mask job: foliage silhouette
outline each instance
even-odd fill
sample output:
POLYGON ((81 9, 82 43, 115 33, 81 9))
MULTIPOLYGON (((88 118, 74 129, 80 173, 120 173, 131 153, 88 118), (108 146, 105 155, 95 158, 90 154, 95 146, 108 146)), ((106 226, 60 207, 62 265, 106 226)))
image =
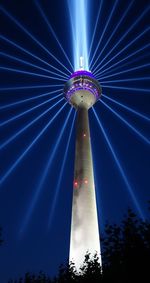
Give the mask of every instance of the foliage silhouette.
POLYGON ((150 277, 150 223, 148 220, 144 222, 135 215, 130 208, 119 225, 114 224, 114 225, 107 224, 105 227, 105 233, 101 239, 102 257, 102 271, 100 266, 97 253, 92 259, 90 253, 86 252, 85 259, 82 265, 77 272, 75 265, 72 261, 68 264, 60 266, 58 274, 54 279, 51 279, 43 273, 41 272, 37 276, 27 273, 24 278, 17 281, 8 281, 14 283, 84 283, 108 283, 132 283, 137 281, 140 282, 148 282, 148 278, 150 277))
POLYGON ((105 237, 101 238, 102 243, 103 273, 105 281, 108 282, 111 280, 111 282, 120 283, 136 282, 136 280, 141 280, 141 282, 145 282, 149 276, 150 250, 150 222, 145 220, 145 222, 140 219, 129 209, 127 214, 122 221, 120 226, 118 225, 106 225, 105 230, 105 237))

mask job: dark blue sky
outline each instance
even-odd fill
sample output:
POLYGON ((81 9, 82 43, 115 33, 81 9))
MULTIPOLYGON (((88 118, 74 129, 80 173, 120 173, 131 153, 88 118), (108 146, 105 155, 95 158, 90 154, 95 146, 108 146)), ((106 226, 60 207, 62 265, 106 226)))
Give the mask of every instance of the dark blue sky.
MULTIPOLYGON (((49 30, 36 7, 34 1, 6 1, 2 1, 1 20, 0 54, 1 80, 0 90, 2 109, 2 123, 18 115, 16 119, 6 122, 2 128, 1 174, 3 182, 0 191, 0 225, 3 229, 4 244, 0 249, 0 282, 5 283, 10 278, 17 278, 28 271, 35 272, 42 270, 50 274, 55 274, 59 264, 68 258, 70 229, 75 137, 75 127, 74 125, 69 148, 67 144, 75 110, 73 110, 64 131, 62 130, 71 106, 66 105, 63 109, 33 145, 31 148, 31 144, 64 104, 65 100, 60 101, 56 106, 48 111, 49 108, 59 101, 63 96, 45 103, 49 99, 62 93, 65 79, 57 75, 69 77, 69 72, 45 51, 6 15, 6 10, 14 17, 51 52, 60 60, 62 64, 72 72, 69 64, 53 35, 49 30), (9 56, 16 57, 39 67, 28 65, 13 59, 9 56), (28 124, 45 112, 45 114, 26 129, 21 131, 28 124), (13 72, 10 68, 41 75, 34 75, 25 73, 13 72), (62 167, 66 147, 68 148, 66 161, 62 172, 62 167), (47 72, 39 68, 44 68, 50 71, 56 72, 56 76, 47 72), (60 173, 63 173, 60 185, 57 186, 60 173), (48 63, 45 63, 30 55, 29 52, 48 63), (47 65, 50 64, 59 69, 62 73, 47 65), (49 78, 44 76, 59 77, 60 80, 49 78), (4 107, 10 103, 17 103, 11 107, 4 107), (31 111, 27 110, 40 104, 44 103, 31 111), (44 174, 46 168, 48 169, 43 183, 44 174), (42 96, 42 94, 55 91, 47 95, 42 96), (28 99, 26 102, 18 103, 17 102, 28 99), (60 132, 63 134, 59 143, 60 132), (16 47, 13 43, 18 44, 21 48, 16 47), (19 160, 15 167, 15 160, 19 160), (27 53, 20 49, 26 49, 27 53), (20 114, 29 111, 25 115, 20 114), (10 167, 14 169, 9 172, 10 167), (34 200, 36 204, 32 207, 34 200), (34 197, 38 192, 38 197, 34 197)), ((149 60, 148 31, 149 18, 148 11, 141 16, 148 8, 148 1, 133 1, 131 7, 98 60, 94 68, 100 63, 129 28, 130 30, 124 38, 112 52, 103 62, 100 68, 119 52, 124 50, 106 66, 101 71, 97 78, 101 78, 103 94, 119 102, 143 115, 143 117, 126 109, 102 96, 102 101, 114 110, 113 114, 103 103, 99 102, 94 107, 105 132, 101 130, 92 110, 89 111, 93 157, 100 231, 103 231, 105 222, 119 222, 122 218, 128 207, 132 207, 137 213, 134 196, 145 218, 149 217, 147 202, 150 198, 150 187, 149 176, 150 160, 148 139, 150 135, 148 118, 150 101, 149 92, 149 72, 147 64, 149 60), (112 65, 127 57, 131 56, 113 67, 112 65), (128 48, 124 49, 129 43, 139 36, 128 48), (110 66, 112 67, 104 73, 100 73, 110 66), (137 24, 130 29, 138 18, 137 24), (132 67, 133 71, 124 72, 132 67), (124 120, 120 120, 120 115, 124 120), (106 140, 106 135, 110 144, 106 140)), ((48 1, 44 0, 39 2, 70 60, 73 65, 73 55, 71 28, 67 0, 48 1)), ((96 54, 94 61, 102 50, 131 1, 119 0, 96 54)), ((115 1, 106 0, 103 4, 98 22, 91 54, 92 57, 114 5, 115 1)), ((88 38, 90 44, 92 37, 100 1, 88 1, 89 5, 88 38)))

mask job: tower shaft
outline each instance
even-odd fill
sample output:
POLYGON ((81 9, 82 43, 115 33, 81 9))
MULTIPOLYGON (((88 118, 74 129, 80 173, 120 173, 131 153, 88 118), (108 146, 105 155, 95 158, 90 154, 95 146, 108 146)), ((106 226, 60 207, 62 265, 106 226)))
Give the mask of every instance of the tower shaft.
POLYGON ((76 134, 75 164, 74 173, 74 185, 73 196, 72 215, 71 232, 70 255, 70 260, 74 261, 77 269, 81 263, 83 263, 86 252, 89 251, 93 256, 96 252, 100 253, 100 246, 98 226, 97 213, 95 193, 95 188, 93 172, 93 167, 91 147, 90 134, 88 114, 88 108, 84 105, 80 104, 77 109, 76 134))

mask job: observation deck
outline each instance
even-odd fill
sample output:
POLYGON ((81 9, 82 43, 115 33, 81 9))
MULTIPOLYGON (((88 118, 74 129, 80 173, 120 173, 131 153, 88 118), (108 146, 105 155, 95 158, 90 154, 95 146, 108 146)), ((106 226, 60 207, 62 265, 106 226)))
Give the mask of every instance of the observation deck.
POLYGON ((102 90, 100 85, 91 72, 83 70, 78 70, 71 75, 69 79, 66 83, 64 89, 64 93, 65 97, 70 104, 77 109, 79 108, 77 107, 84 107, 88 109, 93 106, 96 102, 101 96, 101 94, 102 90))

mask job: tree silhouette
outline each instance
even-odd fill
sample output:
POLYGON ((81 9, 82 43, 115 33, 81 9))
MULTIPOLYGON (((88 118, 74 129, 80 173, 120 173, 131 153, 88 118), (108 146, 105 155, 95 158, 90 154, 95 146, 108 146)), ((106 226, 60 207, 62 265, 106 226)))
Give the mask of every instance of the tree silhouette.
POLYGON ((11 283, 78 283, 127 283, 132 283, 137 281, 142 283, 145 282, 149 282, 147 278, 150 278, 150 223, 148 220, 144 222, 135 215, 131 209, 129 209, 126 216, 123 219, 120 225, 113 225, 107 224, 105 227, 105 232, 101 240, 102 252, 102 271, 99 263, 99 259, 96 253, 92 259, 90 253, 86 252, 85 259, 82 265, 78 271, 77 271, 73 262, 60 266, 58 274, 54 279, 51 279, 42 272, 37 275, 32 275, 28 273, 25 275, 24 279, 20 279, 17 281, 8 281, 11 283))
POLYGON ((87 252, 86 256, 85 254, 85 259, 82 266, 80 267, 79 276, 80 281, 78 282, 89 282, 93 283, 98 282, 102 282, 102 275, 101 268, 98 255, 96 252, 92 259, 90 253, 87 252))
POLYGON ((150 224, 148 221, 144 222, 140 219, 129 209, 127 216, 123 220, 120 225, 106 225, 105 230, 106 235, 102 240, 102 245, 103 273, 105 281, 111 280, 111 282, 122 283, 133 282, 137 279, 142 281, 149 276, 150 249, 150 224))
POLYGON ((57 279, 56 277, 54 283, 63 283, 67 282, 74 283, 86 283, 91 282, 89 283, 101 282, 100 280, 102 279, 100 263, 99 262, 99 258, 96 252, 92 258, 91 255, 89 252, 87 252, 83 263, 78 272, 77 270, 74 263, 72 262, 71 262, 67 265, 62 265, 60 268, 59 273, 57 279))

